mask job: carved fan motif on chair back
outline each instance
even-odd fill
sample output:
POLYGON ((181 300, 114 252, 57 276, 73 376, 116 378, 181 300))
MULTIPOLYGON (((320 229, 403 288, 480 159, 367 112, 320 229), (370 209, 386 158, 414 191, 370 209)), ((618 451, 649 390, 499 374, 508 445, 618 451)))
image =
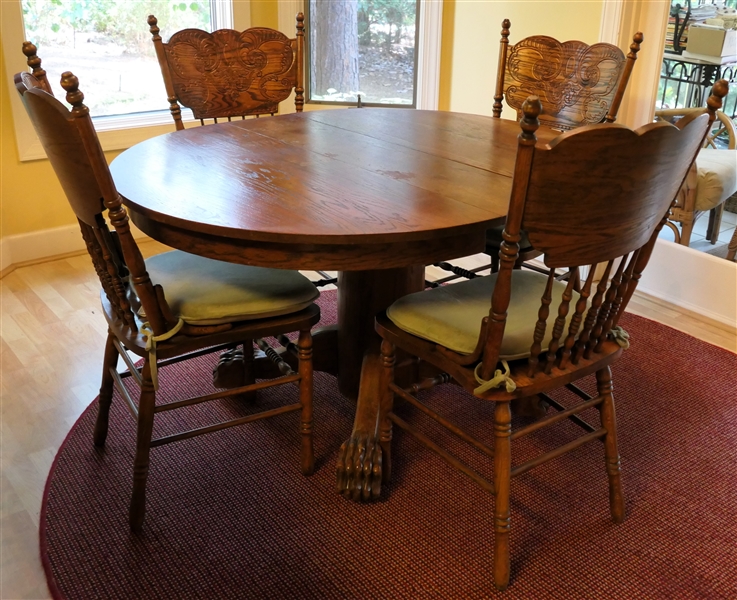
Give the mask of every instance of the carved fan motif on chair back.
POLYGON ((181 31, 173 35, 168 44, 164 45, 175 92, 182 104, 192 109, 194 116, 199 119, 273 113, 278 110, 278 103, 288 98, 297 81, 297 66, 295 42, 279 32, 268 28, 252 28, 246 31, 219 30, 211 34, 200 30, 190 29, 181 31))
POLYGON ((615 95, 619 78, 625 63, 625 56, 621 50, 608 44, 595 44, 591 46, 579 41, 569 41, 562 43, 548 36, 534 36, 521 41, 510 49, 504 83, 506 102, 522 116, 522 105, 529 95, 538 95, 544 109, 540 117, 541 123, 553 125, 559 129, 571 129, 580 125, 598 123, 604 120, 615 95))

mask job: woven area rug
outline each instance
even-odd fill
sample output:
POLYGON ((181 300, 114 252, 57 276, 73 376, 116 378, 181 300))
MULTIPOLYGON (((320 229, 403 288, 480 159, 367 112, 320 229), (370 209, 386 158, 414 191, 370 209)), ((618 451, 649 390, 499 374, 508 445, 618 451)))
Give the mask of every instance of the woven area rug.
MULTIPOLYGON (((98 452, 91 444, 96 402, 80 417, 61 448, 49 475, 41 518, 41 553, 52 595, 66 599, 387 598, 599 598, 737 598, 737 356, 645 319, 627 315, 624 324, 633 344, 613 369, 628 517, 621 526, 610 523, 602 444, 590 444, 512 480, 512 579, 508 591, 498 595, 492 586, 493 499, 401 431, 395 434, 395 473, 381 500, 368 506, 349 502, 336 494, 334 470, 338 447, 350 435, 354 406, 339 395, 334 377, 317 373, 315 380, 316 474, 306 479, 298 471, 298 417, 295 413, 153 449, 145 527, 140 537, 129 534, 127 518, 135 434, 134 424, 120 398, 115 397, 106 449, 98 452)), ((478 434, 492 439, 491 407, 448 384, 422 396, 427 402, 478 434)), ((207 387, 214 359, 205 357, 187 367, 173 366, 161 370, 162 389, 184 394, 207 387)), ((233 400, 160 422, 160 433, 214 418, 248 412, 255 408, 233 400)), ((566 424, 518 441, 512 456, 518 461, 569 438, 576 430, 566 424)), ((492 466, 432 426, 422 414, 399 411, 489 476, 492 466)), ((297 388, 284 386, 273 392, 258 394, 257 408, 293 401, 297 388)), ((334 292, 322 296, 324 323, 335 319, 334 292)))

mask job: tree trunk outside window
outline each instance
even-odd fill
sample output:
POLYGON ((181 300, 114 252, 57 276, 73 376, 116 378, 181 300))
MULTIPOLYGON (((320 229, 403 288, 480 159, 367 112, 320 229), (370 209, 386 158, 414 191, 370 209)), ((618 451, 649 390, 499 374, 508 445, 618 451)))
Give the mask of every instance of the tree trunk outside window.
POLYGON ((359 92, 359 64, 357 15, 358 7, 358 0, 310 0, 310 30, 308 34, 311 50, 312 94, 322 96, 328 94, 328 89, 333 89, 340 93, 347 94, 359 92))

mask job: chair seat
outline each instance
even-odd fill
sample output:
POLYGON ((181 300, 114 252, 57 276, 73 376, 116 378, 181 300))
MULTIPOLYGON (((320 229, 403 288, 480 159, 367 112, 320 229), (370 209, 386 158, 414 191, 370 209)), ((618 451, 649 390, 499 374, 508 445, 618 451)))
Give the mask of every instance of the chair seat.
MULTIPOLYGON (((486 233, 486 253, 490 254, 492 250, 497 253, 503 240, 502 234, 504 229, 504 225, 501 225, 488 229, 486 233)), ((527 235, 523 229, 520 233, 520 239, 519 244, 521 253, 532 248, 527 235)))
POLYGON ((695 207, 696 211, 706 211, 718 206, 737 191, 737 150, 705 148, 701 150, 696 160, 698 172, 698 180, 695 207))
MULTIPOLYGON (((436 343, 461 354, 471 354, 477 346, 482 319, 489 315, 490 299, 497 277, 496 273, 491 275, 404 296, 387 308, 387 316, 398 327, 416 336, 436 343)), ((512 274, 511 296, 504 336, 500 350, 500 359, 513 360, 529 356, 542 295, 547 282, 547 277, 534 271, 516 270, 512 274)), ((554 281, 552 295, 559 297, 566 287, 565 283, 554 281)), ((541 350, 547 350, 551 337, 552 325, 549 325, 541 350)), ((577 302, 579 295, 574 291, 571 306, 577 302)), ((570 321, 574 310, 570 310, 565 323, 570 321)))
POLYGON ((211 325, 246 320, 260 319, 293 313, 306 308, 319 296, 319 292, 307 278, 295 271, 240 265, 211 259, 176 250, 154 256, 146 259, 146 266, 152 281, 163 286, 167 302, 175 315, 192 325, 211 325))

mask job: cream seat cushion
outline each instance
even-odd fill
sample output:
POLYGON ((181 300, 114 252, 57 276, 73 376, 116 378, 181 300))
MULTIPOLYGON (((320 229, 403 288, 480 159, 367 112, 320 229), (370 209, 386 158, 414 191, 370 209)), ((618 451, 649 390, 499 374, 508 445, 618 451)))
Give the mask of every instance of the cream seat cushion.
MULTIPOLYGON (((415 293, 402 297, 387 309, 387 316, 392 322, 403 330, 462 354, 471 354, 477 345, 482 319, 490 314, 491 296, 497 277, 497 273, 454 284, 415 293)), ((529 270, 513 270, 511 298, 501 350, 500 359, 512 360, 529 356, 535 327, 547 279, 545 275, 529 270)), ((553 285, 551 310, 542 350, 547 350, 558 305, 566 284, 555 280, 553 285)), ((574 291, 566 324, 570 321, 579 295, 574 291)))
POLYGON ((718 206, 737 191, 737 150, 705 148, 699 152, 696 160, 698 179, 695 207, 696 211, 706 211, 718 206))
POLYGON ((295 271, 247 266, 214 260, 176 250, 154 256, 146 259, 146 267, 153 283, 162 285, 166 300, 174 314, 193 325, 208 325, 270 317, 292 313, 306 308, 319 296, 319 292, 307 278, 295 271))

